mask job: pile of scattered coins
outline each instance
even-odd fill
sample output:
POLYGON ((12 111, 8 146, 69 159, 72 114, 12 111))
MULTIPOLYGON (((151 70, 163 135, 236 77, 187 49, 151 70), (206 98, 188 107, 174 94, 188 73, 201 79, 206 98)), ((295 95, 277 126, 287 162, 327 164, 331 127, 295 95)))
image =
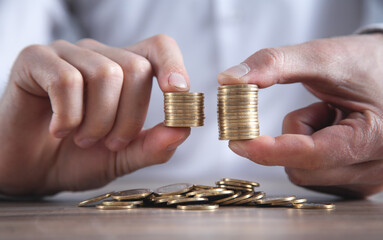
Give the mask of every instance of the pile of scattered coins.
POLYGON ((224 85, 218 87, 218 107, 219 140, 236 140, 253 139, 259 136, 258 107, 258 86, 254 84, 243 84, 239 85, 224 85))
POLYGON ((330 210, 335 208, 335 205, 330 203, 307 203, 306 199, 293 196, 271 197, 266 197, 265 193, 261 191, 256 191, 253 189, 259 187, 259 183, 250 181, 228 178, 224 178, 217 182, 215 186, 196 185, 185 183, 172 184, 158 188, 154 191, 147 189, 134 189, 108 193, 83 201, 78 204, 79 207, 95 205, 97 209, 106 210, 116 210, 129 209, 141 207, 147 207, 176 208, 182 210, 213 210, 217 209, 221 206, 242 206, 265 207, 283 207, 303 209, 326 209, 330 210))
POLYGON ((205 117, 204 112, 204 93, 175 92, 169 92, 164 94, 164 106, 165 118, 164 125, 170 127, 194 127, 203 126, 205 117))

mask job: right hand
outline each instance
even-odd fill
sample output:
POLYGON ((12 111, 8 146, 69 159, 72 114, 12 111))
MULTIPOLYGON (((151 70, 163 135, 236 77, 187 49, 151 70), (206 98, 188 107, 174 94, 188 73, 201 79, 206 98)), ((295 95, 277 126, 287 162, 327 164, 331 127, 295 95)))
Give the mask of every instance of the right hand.
POLYGON ((102 186, 118 177, 143 167, 165 162, 170 158, 176 149, 189 136, 190 128, 169 128, 161 124, 143 131, 142 127, 145 120, 150 97, 153 76, 157 78, 162 92, 189 91, 189 82, 180 51, 174 40, 164 35, 158 35, 124 49, 114 48, 89 39, 82 40, 75 45, 64 41, 57 41, 48 46, 34 45, 23 50, 14 64, 7 88, 0 103, 0 129, 0 193, 8 195, 41 195, 52 194, 64 190, 83 190, 102 186))

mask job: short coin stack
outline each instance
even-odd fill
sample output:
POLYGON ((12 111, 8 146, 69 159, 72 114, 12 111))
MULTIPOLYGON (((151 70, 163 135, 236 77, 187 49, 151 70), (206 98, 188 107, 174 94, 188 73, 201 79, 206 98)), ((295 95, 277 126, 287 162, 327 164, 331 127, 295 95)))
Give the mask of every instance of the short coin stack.
POLYGON ((204 112, 204 93, 175 92, 169 92, 164 94, 164 104, 165 118, 164 125, 170 127, 194 127, 203 126, 205 117, 204 112))
POLYGON ((158 188, 154 191, 147 189, 132 189, 123 191, 107 193, 81 202, 77 206, 90 206, 102 201, 101 204, 96 205, 96 209, 107 210, 123 210, 144 207, 176 208, 180 210, 215 210, 222 206, 237 206, 260 207, 283 207, 305 209, 326 209, 330 210, 335 208, 335 205, 330 203, 306 203, 307 200, 303 198, 297 198, 293 195, 276 197, 267 197, 264 191, 256 191, 253 189, 259 187, 259 183, 251 181, 228 178, 224 178, 217 182, 215 186, 195 185, 187 183, 180 183, 168 185, 158 188))
POLYGON ((219 140, 238 140, 253 139, 259 136, 258 107, 258 86, 254 84, 242 84, 238 85, 224 85, 218 87, 218 114, 219 136, 219 140))

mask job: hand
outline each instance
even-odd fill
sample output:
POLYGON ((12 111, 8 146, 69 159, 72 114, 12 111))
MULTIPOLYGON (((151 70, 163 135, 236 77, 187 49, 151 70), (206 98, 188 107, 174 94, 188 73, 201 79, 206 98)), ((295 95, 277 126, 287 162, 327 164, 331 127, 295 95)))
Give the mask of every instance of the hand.
POLYGON ((189 135, 191 128, 169 128, 161 124, 146 130, 142 130, 150 97, 153 76, 157 77, 160 88, 163 92, 188 91, 189 82, 180 51, 174 40, 164 35, 158 35, 127 48, 121 49, 110 47, 92 40, 83 40, 74 45, 64 41, 57 41, 48 46, 30 46, 23 50, 14 64, 7 88, 0 103, 1 146, 0 151, 0 193, 10 195, 45 195, 67 190, 75 191, 99 187, 120 176, 146 166, 165 162, 171 157, 175 150, 189 135))
POLYGON ((298 45, 271 49, 265 49, 255 53, 238 66, 229 69, 218 76, 219 84, 252 83, 258 84, 260 88, 266 88, 275 84, 287 84, 300 82, 313 94, 323 101, 289 113, 285 118, 283 124, 283 134, 277 137, 261 136, 253 140, 243 141, 230 141, 229 146, 234 152, 259 164, 270 166, 284 166, 291 181, 298 185, 320 191, 348 197, 363 198, 379 192, 383 189, 383 65, 383 35, 373 34, 326 39, 313 41, 298 45))

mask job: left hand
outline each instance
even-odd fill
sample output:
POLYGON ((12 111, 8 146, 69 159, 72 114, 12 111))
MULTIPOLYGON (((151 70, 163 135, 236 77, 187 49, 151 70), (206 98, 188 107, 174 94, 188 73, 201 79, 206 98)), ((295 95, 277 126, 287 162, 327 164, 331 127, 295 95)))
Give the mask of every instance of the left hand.
POLYGON ((229 146, 234 152, 259 164, 270 166, 284 166, 291 181, 295 184, 316 190, 346 197, 362 198, 383 191, 383 35, 377 34, 370 34, 317 40, 297 45, 271 49, 263 49, 252 55, 241 64, 225 71, 218 76, 219 84, 255 83, 261 88, 266 88, 275 84, 286 84, 300 82, 312 93, 323 101, 289 113, 285 118, 283 124, 283 134, 277 137, 261 136, 253 140, 239 141, 230 141, 229 146))

